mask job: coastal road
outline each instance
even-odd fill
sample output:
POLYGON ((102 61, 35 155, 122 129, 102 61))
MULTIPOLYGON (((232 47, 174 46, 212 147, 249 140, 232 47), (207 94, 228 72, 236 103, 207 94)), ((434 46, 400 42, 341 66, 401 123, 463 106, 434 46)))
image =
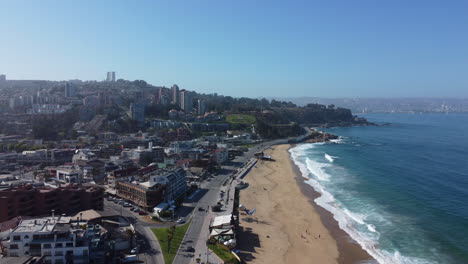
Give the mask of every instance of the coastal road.
POLYGON ((182 264, 196 263, 194 259, 200 258, 202 262, 209 263, 223 263, 215 254, 211 254, 206 245, 206 242, 209 236, 209 225, 211 220, 218 215, 222 215, 231 212, 221 212, 217 213, 211 212, 210 207, 214 205, 218 202, 221 189, 227 189, 231 186, 223 186, 223 183, 239 168, 253 158, 255 153, 259 152, 278 144, 285 144, 292 140, 301 140, 306 136, 310 134, 310 129, 306 128, 307 134, 303 136, 291 138, 274 140, 261 143, 254 146, 241 156, 236 157, 229 165, 223 167, 223 172, 218 174, 209 182, 204 182, 201 188, 207 191, 198 201, 194 201, 191 205, 194 209, 191 218, 191 223, 175 257, 173 263, 182 264), (189 252, 188 248, 193 248, 195 252, 189 252))
MULTIPOLYGON (((224 182, 232 175, 233 170, 227 169, 223 169, 223 172, 217 175, 209 182, 205 182, 201 187, 201 189, 205 189, 206 193, 202 196, 198 202, 194 202, 195 207, 191 217, 191 222, 189 227, 178 251, 173 263, 182 264, 195 263, 195 259, 200 257, 205 263, 208 256, 210 263, 220 263, 220 259, 216 256, 212 254, 209 254, 206 245, 206 241, 209 234, 208 226, 211 219, 215 215, 209 208, 217 203, 219 198, 219 194, 224 182), (188 252, 189 247, 195 248, 195 252, 188 252)), ((222 167, 226 168, 230 167, 222 167)))
MULTIPOLYGON (((267 148, 275 144, 280 144, 288 141, 287 140, 277 140, 265 142, 252 147, 244 155, 236 157, 233 161, 223 166, 223 172, 219 173, 209 182, 204 182, 200 189, 207 191, 198 201, 194 201, 190 206, 195 207, 191 216, 191 223, 183 240, 173 263, 182 264, 196 263, 196 258, 200 258, 204 263, 222 263, 222 260, 218 258, 215 254, 211 254, 206 245, 209 235, 209 225, 212 219, 219 215, 223 215, 230 212, 225 211, 214 213, 210 208, 217 203, 220 198, 220 191, 225 190, 232 189, 230 185, 223 186, 224 182, 236 173, 234 172, 254 157, 254 154, 267 148), (188 248, 193 248, 195 252, 189 252, 188 248)), ((228 207, 224 206, 223 209, 232 208, 232 203, 228 207)), ((228 194, 226 191, 226 198, 228 194)), ((197 200, 195 196, 194 200, 197 200)))

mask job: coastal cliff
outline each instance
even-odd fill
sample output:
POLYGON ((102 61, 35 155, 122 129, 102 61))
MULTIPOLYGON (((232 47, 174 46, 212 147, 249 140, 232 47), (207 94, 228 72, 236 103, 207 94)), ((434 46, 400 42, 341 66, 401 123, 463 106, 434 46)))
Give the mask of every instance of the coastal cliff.
MULTIPOLYGON (((335 108, 333 105, 329 106, 315 104, 311 104, 304 107, 273 107, 256 114, 256 123, 255 130, 264 138, 275 138, 296 137, 305 133, 303 126, 312 127, 330 127, 353 126, 358 126, 375 125, 369 122, 364 118, 354 116, 349 109, 339 108, 335 108)), ((322 137, 325 136, 321 134, 319 135, 311 135, 312 138, 322 137)), ((325 134, 326 139, 334 139, 329 136, 325 134)))

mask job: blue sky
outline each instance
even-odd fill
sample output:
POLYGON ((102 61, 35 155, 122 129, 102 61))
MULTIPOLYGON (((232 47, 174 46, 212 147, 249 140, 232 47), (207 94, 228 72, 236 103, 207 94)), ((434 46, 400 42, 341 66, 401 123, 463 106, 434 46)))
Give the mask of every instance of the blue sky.
POLYGON ((62 80, 73 79, 104 80, 106 71, 117 71, 117 77, 131 80, 143 79, 155 85, 169 86, 176 83, 182 88, 208 93, 216 92, 225 95, 254 97, 265 96, 297 97, 302 96, 337 97, 412 97, 417 96, 444 97, 468 97, 468 1, 397 0, 389 1, 364 0, 282 1, 232 1, 214 0, 158 1, 126 0, 100 1, 45 0, 37 1, 7 0, 1 2, 0 21, 0 73, 5 73, 8 79, 39 79, 62 80))

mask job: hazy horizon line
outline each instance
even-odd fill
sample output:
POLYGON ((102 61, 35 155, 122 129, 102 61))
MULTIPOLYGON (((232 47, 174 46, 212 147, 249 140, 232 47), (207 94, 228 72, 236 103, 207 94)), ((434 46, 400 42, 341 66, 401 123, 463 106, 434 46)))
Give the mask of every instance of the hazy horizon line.
MULTIPOLYGON (((329 100, 338 99, 439 99, 462 100, 467 100, 468 96, 457 97, 453 96, 394 96, 355 96, 331 97, 327 96, 325 97, 305 95, 292 96, 288 97, 276 96, 236 96, 226 95, 222 94, 225 96, 230 96, 236 98, 241 98, 243 97, 257 99, 263 99, 261 98, 280 100, 305 99, 331 99, 329 100)), ((5 81, 36 81, 59 82, 77 81, 88 82, 106 82, 105 77, 101 80, 74 78, 76 79, 68 79, 56 80, 50 79, 5 79, 5 81)), ((150 85, 156 87, 162 87, 169 88, 173 85, 178 83, 171 84, 167 86, 166 85, 154 84, 150 83, 144 79, 138 79, 132 80, 121 78, 116 80, 133 81, 141 80, 146 82, 150 85)), ((202 93, 205 94, 213 94, 217 92, 211 93, 202 93)), ((0 73, 6 76, 9 76, 4 73, 0 73)))

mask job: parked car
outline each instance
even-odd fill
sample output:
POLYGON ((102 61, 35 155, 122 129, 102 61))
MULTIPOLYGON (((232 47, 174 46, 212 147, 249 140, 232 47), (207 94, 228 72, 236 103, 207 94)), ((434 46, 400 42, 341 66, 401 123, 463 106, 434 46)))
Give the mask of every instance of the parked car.
POLYGON ((213 212, 220 212, 221 210, 222 205, 221 204, 217 204, 211 207, 213 212))
POLYGON ((148 215, 148 213, 144 211, 139 211, 139 215, 148 215))
POLYGON ((132 254, 136 254, 138 252, 138 248, 134 248, 129 252, 132 254))
POLYGON ((192 246, 188 246, 187 248, 187 252, 195 252, 195 250, 192 246))
POLYGON ((177 219, 176 223, 179 224, 181 224, 185 223, 185 220, 181 218, 177 219))

